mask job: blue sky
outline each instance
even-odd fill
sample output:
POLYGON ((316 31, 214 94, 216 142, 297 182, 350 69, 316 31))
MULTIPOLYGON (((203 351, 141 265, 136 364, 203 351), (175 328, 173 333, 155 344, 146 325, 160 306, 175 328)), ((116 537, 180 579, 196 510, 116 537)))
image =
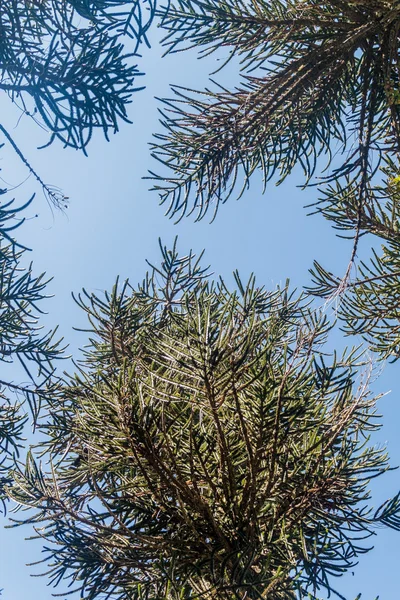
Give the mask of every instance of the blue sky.
MULTIPOLYGON (((231 201, 221 207, 216 220, 211 225, 206 218, 198 224, 188 217, 176 225, 164 216, 164 207, 159 206, 157 194, 148 192, 149 182, 142 179, 148 170, 156 167, 150 156, 148 145, 152 132, 159 131, 156 96, 169 96, 169 83, 199 88, 207 82, 207 73, 215 69, 215 56, 199 62, 193 52, 161 58, 161 48, 155 42, 151 50, 144 50, 138 65, 147 75, 138 82, 147 86, 145 90, 135 95, 129 110, 133 125, 121 124, 121 131, 108 143, 99 135, 92 140, 88 158, 77 152, 65 150, 57 143, 44 150, 35 150, 47 136, 24 116, 16 127, 20 115, 5 98, 0 98, 2 121, 46 182, 60 186, 70 199, 66 213, 52 211, 31 177, 15 191, 16 198, 22 202, 36 190, 37 196, 25 215, 30 218, 18 232, 20 241, 33 249, 25 259, 33 260, 37 273, 44 271, 54 278, 48 289, 55 296, 47 302, 48 315, 42 320, 48 327, 58 325, 74 356, 85 337, 71 328, 85 325, 84 316, 72 301, 71 294, 85 287, 89 292, 109 289, 118 275, 135 283, 143 278, 146 268, 145 259, 155 262, 159 261, 158 236, 168 245, 178 235, 180 252, 206 250, 204 261, 210 264, 214 272, 230 283, 232 270, 238 269, 244 278, 254 271, 259 283, 271 288, 290 277, 293 286, 299 288, 309 281, 308 270, 314 258, 337 273, 344 273, 351 250, 350 243, 338 239, 330 226, 320 216, 308 217, 303 206, 316 198, 316 188, 300 191, 301 173, 297 171, 278 188, 271 183, 263 196, 260 181, 255 180, 239 202, 231 201)), ((39 561, 41 543, 23 541, 33 533, 26 527, 0 531, 0 587, 4 588, 2 600, 45 600, 58 591, 47 587, 47 579, 29 577, 41 571, 41 567, 26 567, 25 563, 39 561)), ((353 600, 358 592, 363 592, 362 600, 373 600, 379 593, 381 599, 390 600, 398 597, 397 571, 400 555, 396 533, 381 531, 374 541, 375 550, 363 557, 353 574, 338 581, 336 586, 349 600, 353 600)), ((381 401, 381 411, 384 415, 384 427, 376 437, 376 444, 387 441, 393 465, 400 464, 400 442, 396 439, 400 413, 398 373, 399 364, 388 365, 374 387, 378 391, 394 390, 381 401)), ((1 175, 10 185, 17 185, 28 175, 10 147, 6 145, 0 152, 1 175)), ((378 482, 375 489, 376 501, 395 494, 400 487, 400 471, 394 471, 378 482)), ((232 64, 223 81, 234 86, 236 73, 232 64)), ((368 240, 364 240, 359 256, 368 251, 368 240)))

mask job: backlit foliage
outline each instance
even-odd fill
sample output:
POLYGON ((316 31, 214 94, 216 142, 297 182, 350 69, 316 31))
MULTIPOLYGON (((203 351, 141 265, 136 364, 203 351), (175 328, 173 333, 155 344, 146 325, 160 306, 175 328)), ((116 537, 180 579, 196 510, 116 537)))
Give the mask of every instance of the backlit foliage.
POLYGON ((369 502, 369 479, 383 474, 389 466, 385 451, 370 444, 368 435, 377 428, 376 399, 370 395, 367 378, 359 378, 359 358, 353 350, 340 357, 324 355, 319 352, 331 326, 323 315, 315 315, 302 299, 293 298, 286 287, 270 293, 257 286, 253 276, 245 286, 236 273, 237 290, 230 292, 222 280, 212 281, 193 255, 179 257, 174 246, 171 252, 162 247, 162 267, 153 269, 136 289, 126 283, 103 297, 85 293, 77 299, 89 318, 89 341, 79 371, 63 383, 48 406, 49 416, 41 423, 48 439, 28 456, 25 468, 15 469, 9 494, 30 512, 24 522, 34 523, 38 535, 44 537, 51 581, 56 585, 64 578, 88 600, 99 597, 125 599, 275 599, 317 598, 319 590, 335 591, 332 578, 346 572, 369 547, 368 539, 378 525, 399 528, 400 497, 396 496, 374 511, 369 502), (45 452, 51 466, 34 456, 45 452))
POLYGON ((394 0, 334 0, 321 3, 309 0, 172 0, 162 23, 167 32, 166 44, 171 52, 194 46, 204 55, 226 49, 227 56, 240 58, 241 79, 233 90, 214 85, 204 92, 175 88, 175 99, 167 101, 163 116, 164 132, 157 135, 153 154, 169 168, 166 174, 156 178, 155 184, 171 215, 180 216, 193 209, 200 219, 211 205, 214 210, 232 194, 240 195, 254 171, 261 170, 265 182, 274 176, 282 181, 298 162, 303 167, 307 180, 315 173, 318 158, 322 153, 330 160, 332 153, 345 152, 342 161, 326 179, 333 180, 349 177, 357 183, 357 210, 361 211, 370 201, 368 186, 383 152, 398 153, 400 136, 399 47, 400 6, 394 0))
POLYGON ((106 137, 112 132, 118 131, 118 122, 128 120, 126 108, 136 87, 134 81, 139 72, 133 61, 139 43, 146 40, 146 33, 154 12, 154 0, 9 0, 0 4, 0 87, 23 112, 47 128, 50 134, 49 144, 57 137, 67 146, 85 150, 95 129, 101 129, 106 137))

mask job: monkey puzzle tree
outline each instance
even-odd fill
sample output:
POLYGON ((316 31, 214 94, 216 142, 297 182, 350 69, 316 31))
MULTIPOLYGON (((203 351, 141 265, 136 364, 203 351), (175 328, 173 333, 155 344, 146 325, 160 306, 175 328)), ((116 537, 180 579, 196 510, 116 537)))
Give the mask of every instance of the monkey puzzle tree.
MULTIPOLYGON (((316 262, 311 272, 313 277, 312 294, 323 297, 334 297, 340 294, 341 298, 338 307, 338 314, 344 323, 343 330, 348 334, 361 334, 370 346, 385 359, 396 360, 400 357, 400 315, 399 311, 400 299, 400 180, 398 167, 388 160, 383 170, 385 180, 373 187, 373 194, 381 203, 379 210, 371 211, 363 216, 361 223, 362 229, 371 233, 382 241, 381 249, 374 249, 371 259, 360 261, 357 267, 357 276, 350 280, 346 281, 328 271, 316 262)), ((336 203, 332 202, 327 216, 345 229, 349 229, 340 213, 348 199, 356 194, 355 186, 350 186, 343 194, 336 196, 336 203)))
POLYGON ((204 55, 227 48, 229 58, 238 58, 242 82, 232 91, 217 85, 202 92, 175 87, 175 99, 166 101, 163 122, 166 130, 155 137, 154 154, 169 170, 165 175, 155 176, 155 186, 168 206, 168 214, 179 217, 192 210, 201 219, 210 207, 214 210, 232 194, 241 195, 255 171, 261 171, 265 183, 272 178, 282 181, 298 163, 303 168, 307 184, 316 172, 322 156, 331 168, 323 172, 322 197, 315 208, 355 240, 345 276, 336 277, 317 264, 314 270, 316 294, 330 296, 347 292, 340 311, 348 333, 362 332, 382 355, 397 357, 400 340, 396 300, 400 295, 400 280, 396 280, 399 239, 398 229, 399 195, 398 191, 400 134, 399 50, 400 4, 394 0, 360 0, 316 2, 312 0, 172 0, 163 20, 169 52, 191 47, 198 48, 204 55), (350 282, 361 236, 366 233, 382 238, 385 247, 383 256, 363 263, 358 278, 350 282))
POLYGON ((297 162, 301 164, 308 179, 314 174, 318 156, 349 146, 344 164, 337 167, 328 179, 337 179, 347 175, 357 182, 360 219, 370 200, 369 184, 382 152, 398 152, 400 139, 399 56, 400 5, 394 0, 374 0, 370 2, 333 0, 321 3, 313 0, 251 0, 172 0, 162 24, 168 31, 166 42, 172 51, 186 47, 199 47, 205 55, 226 46, 230 57, 239 56, 243 84, 231 91, 220 88, 192 94, 181 88, 176 89, 177 97, 164 117, 167 133, 157 136, 160 141, 155 146, 155 155, 174 172, 160 184, 164 200, 170 199, 170 213, 176 214, 193 206, 188 196, 192 188, 200 218, 213 201, 215 208, 232 193, 238 182, 240 191, 257 168, 261 169, 266 182, 277 172, 281 180, 290 173, 297 162))
MULTIPOLYGON (((119 121, 128 121, 127 106, 134 91, 136 76, 141 75, 133 61, 140 43, 147 42, 146 33, 154 15, 155 0, 10 0, 0 3, 0 88, 21 111, 50 132, 49 145, 57 138, 66 146, 85 151, 96 128, 102 130, 107 140, 110 133, 118 131, 119 121)), ((16 385, 9 379, 0 380, 2 404, 0 410, 0 470, 4 473, 8 463, 7 456, 16 450, 21 436, 24 420, 20 404, 11 402, 7 395, 10 391, 28 399, 33 415, 37 418, 38 398, 44 393, 43 384, 52 372, 51 361, 62 352, 53 339, 53 333, 41 334, 37 317, 40 301, 45 298, 46 281, 43 275, 34 278, 31 267, 25 269, 20 266, 23 251, 7 233, 19 223, 16 217, 27 205, 16 210, 10 202, 0 203, 0 362, 21 362, 31 382, 27 385, 16 385), (37 367, 39 380, 31 372, 26 361, 33 361, 37 367)), ((66 199, 59 189, 46 184, 21 151, 4 125, 0 122, 0 130, 41 186, 50 202, 57 206, 64 204, 66 199)), ((7 478, 0 479, 0 489, 7 478)), ((2 199, 6 190, 0 191, 2 199)))
MULTIPOLYGON (((141 42, 147 42, 146 33, 154 15, 155 0, 10 0, 0 4, 0 89, 27 115, 50 132, 49 145, 57 137, 65 146, 85 150, 95 130, 100 128, 108 140, 109 132, 118 132, 119 121, 128 121, 127 107, 136 88, 135 79, 141 74, 132 61, 141 42)), ((59 192, 46 186, 17 147, 4 125, 0 124, 1 131, 37 178, 51 201, 57 204, 63 199, 59 192)))
POLYGON ((253 276, 245 286, 236 273, 237 290, 230 292, 222 280, 212 282, 193 255, 179 258, 175 246, 171 252, 162 247, 162 267, 153 269, 136 289, 127 283, 102 297, 85 293, 77 299, 90 321, 90 341, 77 374, 66 379, 48 405, 48 415, 41 424, 48 439, 37 450, 51 462, 46 469, 30 453, 25 468, 15 469, 9 494, 30 512, 24 522, 32 523, 45 540, 51 580, 56 586, 64 577, 87 598, 152 599, 214 598, 223 599, 267 598, 274 599, 316 598, 321 589, 334 593, 331 577, 345 573, 368 548, 365 540, 382 524, 399 530, 400 495, 373 510, 369 504, 369 481, 389 469, 386 453, 369 443, 369 433, 377 428, 376 399, 370 395, 367 379, 355 383, 361 361, 353 350, 339 357, 320 354, 330 326, 325 316, 315 314, 302 299, 293 298, 286 287, 271 293, 257 287, 253 276))

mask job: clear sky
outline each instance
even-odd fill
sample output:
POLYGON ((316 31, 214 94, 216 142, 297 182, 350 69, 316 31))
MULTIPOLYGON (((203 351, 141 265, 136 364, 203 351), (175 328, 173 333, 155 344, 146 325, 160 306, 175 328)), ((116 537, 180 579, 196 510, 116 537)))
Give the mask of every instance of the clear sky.
MULTIPOLYGON (((26 259, 33 260, 37 273, 44 271, 55 278, 48 289, 55 297, 47 302, 48 315, 42 321, 48 326, 58 325, 74 356, 85 337, 72 328, 85 325, 84 316, 71 299, 71 291, 78 292, 83 286, 89 291, 110 289, 117 275, 136 283, 142 279, 146 269, 145 259, 155 262, 159 261, 158 236, 168 245, 178 234, 180 252, 206 250, 204 261, 210 264, 214 272, 232 282, 231 272, 237 268, 244 278, 254 271, 259 283, 271 288, 290 277, 293 286, 298 288, 309 282, 308 270, 314 258, 338 274, 344 273, 351 251, 350 243, 338 239, 328 223, 319 216, 307 217, 304 206, 316 198, 315 188, 303 191, 297 187, 301 182, 301 174, 297 171, 278 188, 271 183, 263 196, 259 180, 255 180, 239 202, 230 201, 220 209, 217 219, 210 225, 206 218, 198 224, 188 217, 176 225, 164 216, 164 207, 159 206, 157 194, 148 192, 149 182, 142 179, 149 169, 156 169, 147 146, 153 132, 159 131, 156 97, 168 96, 170 82, 200 89, 207 81, 207 74, 217 66, 215 55, 200 62, 192 52, 161 58, 162 51, 155 41, 151 50, 144 49, 138 65, 147 74, 137 82, 147 86, 145 90, 136 94, 130 107, 131 125, 121 124, 121 131, 108 143, 99 135, 93 138, 87 158, 56 143, 44 150, 35 149, 48 138, 25 116, 17 122, 20 114, 13 109, 6 98, 0 98, 1 119, 44 180, 60 187, 70 199, 66 213, 52 212, 31 177, 15 191, 16 198, 23 202, 36 190, 37 196, 25 215, 32 218, 18 230, 18 239, 33 249, 26 259)), ((41 542, 24 542, 33 532, 26 527, 0 531, 0 588, 4 588, 2 600, 47 600, 54 592, 63 593, 63 587, 53 590, 47 586, 46 578, 32 578, 29 574, 39 574, 43 566, 25 567, 26 563, 40 560, 41 542)), ((350 600, 362 591, 364 600, 374 600, 379 593, 382 600, 398 599, 399 534, 382 530, 373 541, 376 549, 362 558, 353 573, 336 582, 336 588, 350 600)), ((393 465, 400 465, 400 443, 396 434, 400 422, 399 381, 399 363, 387 366, 374 386, 375 391, 393 391, 380 402, 385 425, 375 439, 377 444, 387 441, 393 465)), ((6 145, 0 151, 2 175, 9 186, 20 184, 28 175, 10 147, 6 145)), ((376 502, 395 494, 400 487, 400 471, 394 471, 378 482, 374 490, 376 502)), ((235 85, 236 73, 232 64, 223 81, 235 85)), ((367 256, 368 240, 364 240, 358 256, 367 256)))

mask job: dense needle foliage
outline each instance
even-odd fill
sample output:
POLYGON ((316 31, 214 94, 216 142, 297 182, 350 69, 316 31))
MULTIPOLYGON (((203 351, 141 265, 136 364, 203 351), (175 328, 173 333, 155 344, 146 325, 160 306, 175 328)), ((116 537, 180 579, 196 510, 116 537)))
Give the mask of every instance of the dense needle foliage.
MULTIPOLYGON (((135 89, 136 76, 141 75, 133 61, 140 43, 147 42, 146 34, 154 15, 156 0, 8 0, 0 3, 0 88, 21 111, 21 115, 31 118, 50 133, 49 144, 57 137, 64 145, 85 151, 95 129, 101 129, 108 140, 110 132, 118 131, 119 121, 128 121, 127 106, 135 89)), ((53 372, 52 361, 61 354, 60 345, 53 340, 53 332, 42 333, 39 326, 40 303, 46 296, 46 280, 43 274, 35 278, 31 267, 21 267, 24 251, 9 234, 24 220, 20 216, 28 205, 15 209, 11 201, 0 202, 0 362, 20 363, 28 380, 27 384, 14 383, 3 368, 0 383, 0 474, 6 472, 9 456, 17 451, 25 420, 21 408, 24 399, 28 399, 32 414, 36 418, 40 398, 44 392, 44 385, 53 372), (33 362, 38 371, 33 373, 30 366, 33 362), (10 392, 19 399, 10 398, 10 392)), ((5 127, 5 123, 0 123, 0 131, 42 187, 49 201, 56 206, 63 207, 67 199, 60 189, 46 184, 27 159, 5 127)), ((0 495, 3 496, 3 483, 9 479, 4 475, 0 479, 0 495)), ((8 190, 0 189, 1 201, 8 190)))
POLYGON ((205 54, 227 47, 228 57, 240 57, 241 83, 232 91, 215 86, 212 90, 192 92, 177 87, 177 97, 166 110, 164 123, 168 131, 158 136, 159 142, 155 144, 155 155, 173 171, 159 182, 165 200, 170 199, 170 214, 181 214, 194 205, 189 195, 192 190, 199 219, 212 202, 215 208, 230 195, 239 179, 239 191, 256 169, 260 168, 266 181, 277 173, 283 179, 299 161, 308 179, 315 173, 317 156, 347 148, 345 160, 328 178, 336 179, 348 176, 357 181, 359 211, 364 211, 369 201, 368 183, 376 168, 381 151, 397 153, 399 146, 399 42, 400 6, 394 0, 348 1, 334 0, 321 3, 313 0, 222 0, 172 0, 163 22, 168 34, 166 41, 171 52, 194 46, 205 54))
POLYGON ((293 298, 286 287, 270 293, 257 286, 253 276, 245 286, 236 273, 237 290, 230 292, 222 280, 212 281, 193 255, 179 258, 175 246, 171 252, 162 247, 162 267, 153 269, 136 289, 127 283, 102 297, 85 293, 77 299, 90 320, 90 338, 79 371, 65 381, 48 405, 49 415, 41 424, 48 439, 28 456, 26 467, 15 470, 10 495, 23 506, 31 509, 26 519, 46 541, 46 558, 54 585, 68 576, 72 589, 81 588, 83 598, 156 599, 277 599, 317 598, 319 589, 334 591, 332 577, 346 572, 369 547, 366 541, 381 524, 399 529, 400 497, 396 496, 374 511, 369 504, 369 481, 388 469, 387 454, 369 443, 369 433, 377 428, 376 400, 368 390, 368 377, 359 379, 359 359, 353 350, 340 357, 324 355, 319 352, 330 328, 326 316, 313 313, 302 300, 293 298), (35 457, 35 451, 51 459, 50 467, 35 457))
MULTIPOLYGON (((21 117, 29 117, 50 134, 46 146, 58 139, 66 146, 86 151, 95 130, 101 130, 106 138, 118 131, 120 122, 129 122, 127 107, 135 91, 142 88, 136 84, 137 77, 142 75, 135 63, 139 44, 147 42, 146 34, 154 16, 156 0, 8 0, 0 3, 0 92, 4 92, 21 111, 21 117)), ((6 123, 0 122, 0 131, 40 184, 50 203, 63 207, 66 198, 61 191, 45 183, 7 130, 6 123)))
MULTIPOLYGON (((1 361, 19 359, 29 378, 27 386, 1 380, 0 437, 0 494, 6 492, 28 512, 26 519, 46 541, 45 556, 53 585, 66 578, 88 600, 100 597, 136 600, 222 599, 316 600, 320 594, 337 594, 333 578, 352 569, 379 525, 400 529, 400 494, 373 510, 370 501, 369 482, 390 468, 385 450, 373 446, 368 436, 379 427, 375 399, 368 389, 368 363, 360 376, 361 357, 352 349, 339 357, 322 353, 331 326, 323 313, 317 315, 303 298, 292 297, 287 286, 270 293, 256 286, 253 276, 245 286, 236 273, 236 290, 231 292, 222 280, 214 282, 193 255, 183 257, 162 247, 162 268, 153 268, 139 287, 117 286, 103 297, 85 293, 77 299, 90 321, 90 339, 77 373, 54 383, 51 362, 61 352, 52 335, 38 332, 37 303, 43 299, 46 282, 19 268, 21 256, 4 226, 2 254, 1 361), (7 457, 17 452, 25 418, 8 397, 12 390, 27 399, 45 437, 12 472, 5 473, 7 457), (38 379, 28 367, 32 362, 39 367, 38 379), (47 408, 38 415, 38 403, 47 408)), ((315 263, 316 295, 343 295, 339 310, 350 333, 359 332, 384 356, 399 356, 399 185, 398 154, 400 138, 399 46, 400 2, 392 0, 314 2, 310 0, 174 0, 161 11, 170 51, 199 46, 205 54, 223 48, 239 58, 242 80, 233 92, 217 85, 200 93, 175 87, 176 99, 168 102, 163 120, 167 130, 157 136, 153 154, 170 170, 166 177, 154 177, 170 214, 179 217, 195 209, 198 218, 244 188, 258 168, 266 181, 274 176, 281 182, 299 162, 309 182, 323 153, 331 165, 317 209, 355 239, 346 277, 336 277, 315 263), (357 280, 350 279, 360 236, 368 231, 384 241, 383 255, 361 264, 357 280), (337 148, 344 154, 342 162, 330 163, 337 148)), ((64 0, 30 1, 12 0, 0 5, 0 87, 21 109, 66 146, 85 150, 96 128, 107 137, 128 119, 127 108, 139 73, 132 61, 156 10, 154 0, 64 0)), ((0 129, 56 205, 64 196, 43 183, 1 123, 0 129)), ((11 205, 3 205, 5 220, 15 218, 11 205)))
POLYGON ((126 106, 134 89, 133 81, 139 73, 131 59, 141 41, 145 40, 146 32, 154 12, 154 0, 50 0, 42 1, 10 0, 0 4, 0 60, 2 67, 0 75, 0 87, 24 112, 47 127, 50 132, 49 144, 57 137, 67 146, 85 149, 95 128, 101 128, 107 138, 109 131, 118 131, 118 120, 128 120, 126 106), (125 50, 124 35, 134 40, 130 52, 125 50))
POLYGON ((21 405, 27 400, 33 417, 36 418, 41 401, 49 390, 49 379, 53 373, 53 361, 61 356, 62 349, 54 331, 44 331, 39 323, 40 307, 46 296, 46 288, 48 281, 43 274, 37 276, 33 275, 32 265, 25 267, 21 266, 24 249, 17 245, 12 237, 13 231, 24 221, 19 215, 26 209, 28 204, 15 208, 12 200, 0 204, 0 358, 1 369, 0 390, 0 499, 4 497, 4 484, 8 482, 7 471, 9 467, 9 459, 14 453, 18 453, 18 445, 21 440, 26 417, 21 405), (23 383, 15 383, 15 377, 18 372, 13 365, 17 365, 22 373, 23 383))
MULTIPOLYGON (((400 172, 393 162, 387 162, 383 171, 386 182, 373 186, 373 195, 381 201, 376 210, 372 210, 363 216, 362 228, 371 233, 382 243, 373 250, 371 258, 359 261, 355 269, 356 277, 346 280, 336 276, 316 262, 311 272, 313 277, 312 293, 318 296, 332 298, 341 296, 338 308, 338 315, 342 318, 344 331, 349 335, 356 333, 361 335, 372 349, 379 353, 383 359, 397 360, 400 355, 400 191, 400 172)), ((350 208, 356 192, 355 186, 349 186, 347 190, 336 196, 336 202, 332 201, 328 217, 343 229, 349 229, 340 216, 341 210, 346 210, 348 220, 356 217, 350 208)))
POLYGON ((165 40, 169 53, 195 47, 204 56, 216 51, 229 61, 233 57, 238 64, 241 78, 233 90, 213 83, 209 89, 195 91, 175 86, 175 98, 166 100, 163 115, 164 131, 158 134, 152 150, 168 171, 155 176, 155 186, 168 206, 168 213, 178 218, 192 211, 201 219, 211 207, 214 211, 233 194, 241 195, 255 171, 261 172, 265 183, 272 178, 280 183, 298 163, 303 169, 307 183, 322 181, 320 198, 314 209, 328 218, 341 233, 353 239, 348 266, 343 274, 332 274, 317 262, 313 271, 315 294, 329 298, 343 296, 339 313, 349 334, 361 333, 383 357, 398 358, 400 346, 398 304, 400 281, 398 277, 398 250, 400 106, 399 76, 400 6, 396 0, 333 0, 321 3, 313 0, 172 0, 163 16, 163 26, 167 32, 165 40), (383 241, 383 252, 378 249, 356 269, 360 237, 372 233, 374 246, 383 241))

